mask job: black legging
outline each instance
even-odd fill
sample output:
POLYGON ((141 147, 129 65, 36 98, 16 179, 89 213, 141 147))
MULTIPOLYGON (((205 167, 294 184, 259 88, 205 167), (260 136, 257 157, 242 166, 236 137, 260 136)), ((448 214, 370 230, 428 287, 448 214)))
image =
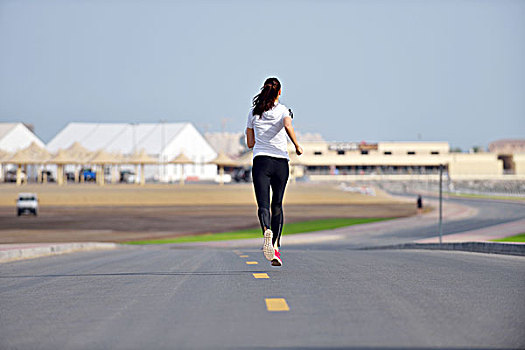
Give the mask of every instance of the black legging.
POLYGON ((283 158, 277 158, 263 155, 254 157, 253 163, 252 174, 258 209, 258 216, 263 233, 266 229, 271 228, 273 235, 272 244, 280 246, 280 240, 283 224, 283 214, 282 203, 285 189, 289 174, 288 160, 283 158), (272 190, 271 211, 271 219, 270 216, 270 186, 272 190))

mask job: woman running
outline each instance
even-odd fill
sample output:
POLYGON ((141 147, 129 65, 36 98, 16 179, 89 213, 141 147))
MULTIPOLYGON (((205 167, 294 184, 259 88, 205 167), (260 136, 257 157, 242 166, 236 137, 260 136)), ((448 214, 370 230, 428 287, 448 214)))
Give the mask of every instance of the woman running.
POLYGON ((295 146, 297 155, 301 155, 303 150, 297 141, 292 124, 292 119, 288 108, 278 102, 281 94, 281 84, 277 78, 267 78, 259 94, 253 98, 253 107, 249 112, 246 131, 248 148, 253 148, 253 160, 252 177, 258 208, 258 216, 264 237, 263 251, 265 258, 271 262, 272 266, 282 266, 282 261, 279 250, 281 234, 283 226, 283 214, 282 203, 285 189, 289 174, 287 143, 286 133, 295 146), (270 204, 270 186, 272 191, 272 198, 270 204))

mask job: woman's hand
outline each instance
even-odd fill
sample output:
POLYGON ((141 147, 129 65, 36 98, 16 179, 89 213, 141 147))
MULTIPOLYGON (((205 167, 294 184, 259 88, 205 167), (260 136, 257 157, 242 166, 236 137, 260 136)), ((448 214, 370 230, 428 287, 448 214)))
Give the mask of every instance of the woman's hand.
POLYGON ((296 153, 299 157, 302 153, 303 155, 303 150, 301 146, 299 145, 297 145, 296 148, 296 153))

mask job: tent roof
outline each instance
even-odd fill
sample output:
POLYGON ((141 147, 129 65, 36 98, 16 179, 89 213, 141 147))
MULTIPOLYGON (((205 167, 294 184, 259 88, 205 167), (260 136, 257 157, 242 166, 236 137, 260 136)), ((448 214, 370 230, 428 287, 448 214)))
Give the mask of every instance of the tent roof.
POLYGON ((87 149, 88 148, 83 147, 80 143, 75 141, 75 142, 70 145, 66 150, 71 154, 87 154, 91 152, 87 149))
POLYGON ((148 155, 144 149, 143 148, 140 152, 132 154, 125 163, 134 164, 156 164, 158 163, 157 159, 154 158, 148 155))
POLYGON ((228 156, 222 152, 218 154, 218 155, 215 159, 209 162, 209 163, 218 165, 219 166, 238 166, 239 164, 238 162, 232 159, 228 156))
POLYGON ((83 147, 79 142, 75 142, 72 144, 66 149, 65 150, 69 156, 76 159, 77 163, 87 162, 88 161, 94 156, 94 152, 90 152, 87 148, 83 147))
POLYGON ((17 124, 18 123, 0 123, 0 140, 12 130, 17 124))
POLYGON ((0 148, 6 151, 15 152, 30 145, 30 143, 34 143, 41 148, 46 146, 34 133, 28 126, 24 124, 19 122, 15 123, 0 123, 0 148))
POLYGON ((90 151, 95 151, 102 149, 108 152, 120 152, 124 154, 132 154, 136 150, 144 148, 148 154, 160 154, 187 125, 192 125, 189 123, 145 123, 141 124, 119 123, 70 123, 62 130, 48 143, 47 148, 51 151, 56 151, 61 148, 78 147, 73 144, 77 142, 90 151))
POLYGON ((44 161, 50 158, 52 156, 51 155, 45 148, 41 147, 33 141, 25 150, 33 157, 36 159, 40 159, 40 160, 44 161))
POLYGON ((36 144, 36 143, 32 142, 29 146, 15 153, 8 161, 9 163, 16 164, 42 164, 46 162, 51 156, 47 151, 36 144))
POLYGON ((183 153, 180 153, 180 154, 169 162, 169 163, 174 164, 190 164, 195 163, 183 153))
POLYGON ((109 153, 103 150, 99 150, 99 151, 95 153, 93 157, 89 160, 89 163, 94 164, 112 164, 119 163, 121 158, 114 154, 109 153))
POLYGON ((73 156, 66 150, 59 150, 56 155, 52 158, 48 160, 48 163, 53 164, 78 164, 80 160, 77 158, 73 156))
POLYGON ((20 150, 13 155, 8 161, 9 163, 16 164, 35 164, 36 160, 33 158, 31 156, 25 149, 21 150, 20 150))
POLYGON ((6 151, 4 151, 0 149, 0 162, 4 162, 8 160, 10 157, 11 159, 12 154, 6 151))
POLYGON ((248 166, 252 165, 253 159, 253 153, 252 151, 248 151, 238 159, 237 160, 238 165, 241 166, 248 166))

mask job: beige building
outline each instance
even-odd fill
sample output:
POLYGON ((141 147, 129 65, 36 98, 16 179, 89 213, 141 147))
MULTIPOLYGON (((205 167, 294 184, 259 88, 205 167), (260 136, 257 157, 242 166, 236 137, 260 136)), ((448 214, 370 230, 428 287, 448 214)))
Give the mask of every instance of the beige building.
POLYGON ((489 144, 489 152, 497 154, 498 158, 503 161, 503 168, 504 174, 512 175, 513 174, 524 174, 523 169, 525 166, 523 163, 523 158, 525 155, 525 140, 521 139, 504 139, 502 140, 495 141, 489 144))
POLYGON ((515 174, 518 175, 522 175, 522 177, 525 173, 525 151, 524 153, 516 154, 513 155, 513 160, 515 168, 515 174))
POLYGON ((304 153, 301 157, 293 158, 292 164, 295 164, 294 175, 298 177, 304 175, 309 176, 311 180, 416 180, 438 180, 440 165, 443 165, 444 175, 453 180, 497 179, 525 180, 525 155, 514 155, 515 173, 504 173, 503 159, 498 159, 498 154, 492 153, 451 153, 448 142, 380 142, 376 144, 318 141, 320 142, 303 142, 304 153))
POLYGON ((490 143, 488 148, 490 153, 504 154, 508 154, 525 153, 525 139, 501 139, 503 140, 498 140, 490 143))

